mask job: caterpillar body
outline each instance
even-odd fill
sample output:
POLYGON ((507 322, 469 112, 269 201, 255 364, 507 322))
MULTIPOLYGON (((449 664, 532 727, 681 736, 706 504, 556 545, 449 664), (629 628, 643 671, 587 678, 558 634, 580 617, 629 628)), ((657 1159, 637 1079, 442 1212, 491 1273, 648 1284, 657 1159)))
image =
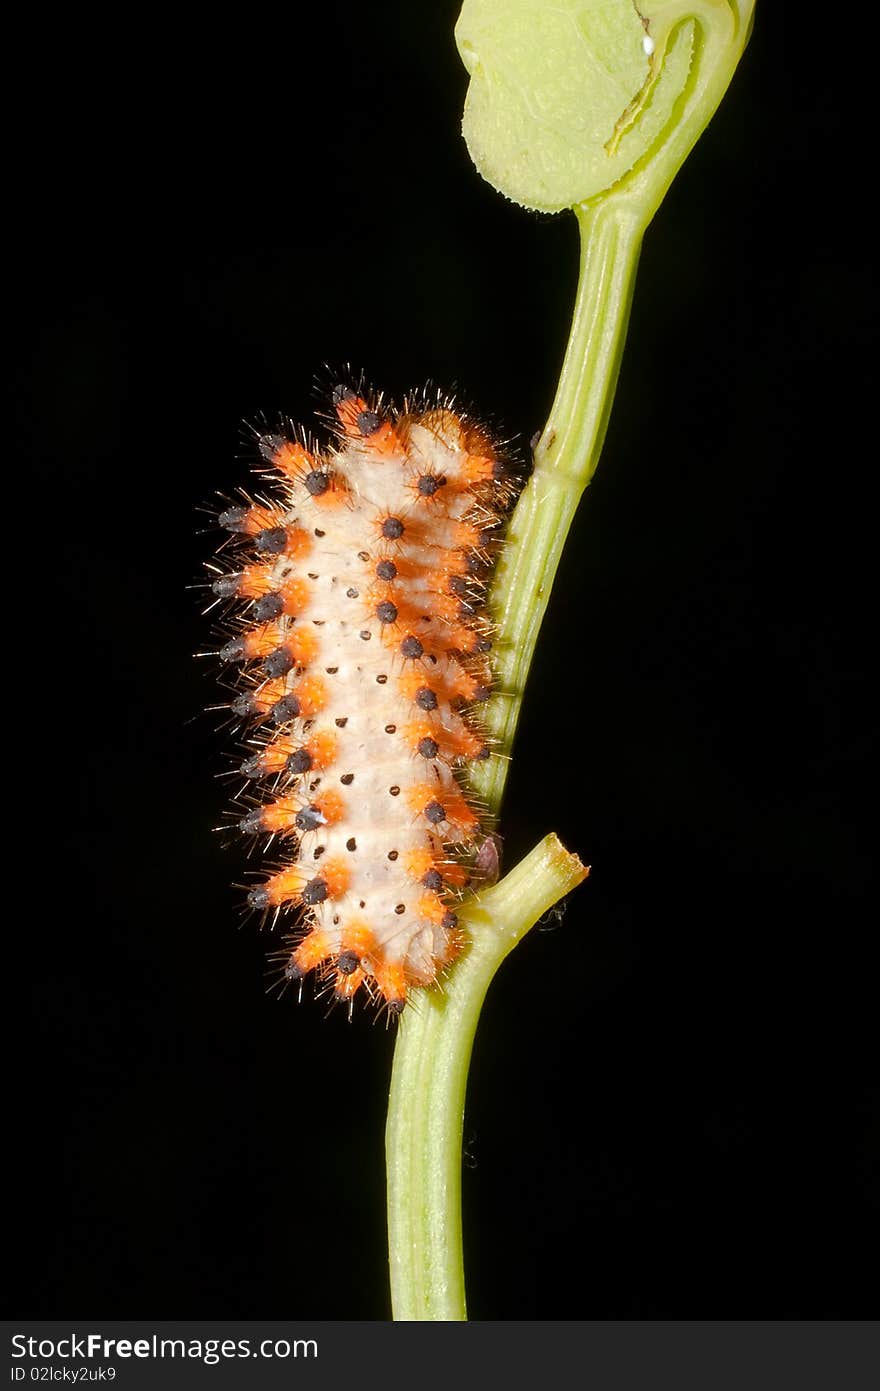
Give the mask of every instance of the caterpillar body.
POLYGON ((474 877, 488 828, 467 782, 468 765, 493 755, 478 714, 491 689, 492 625, 486 609, 486 587, 498 548, 500 524, 516 490, 508 469, 485 430, 444 399, 415 398, 398 410, 360 388, 338 386, 333 389, 332 443, 321 451, 293 429, 258 434, 259 470, 273 479, 272 493, 226 508, 217 519, 229 536, 212 568, 214 596, 229 605, 233 632, 218 654, 225 668, 238 673, 231 711, 246 729, 244 832, 265 836, 283 858, 248 897, 250 907, 274 919, 294 907, 298 924, 276 956, 282 985, 314 972, 344 1002, 361 991, 393 1015, 402 1012, 410 987, 431 985, 464 945, 455 906, 474 877))

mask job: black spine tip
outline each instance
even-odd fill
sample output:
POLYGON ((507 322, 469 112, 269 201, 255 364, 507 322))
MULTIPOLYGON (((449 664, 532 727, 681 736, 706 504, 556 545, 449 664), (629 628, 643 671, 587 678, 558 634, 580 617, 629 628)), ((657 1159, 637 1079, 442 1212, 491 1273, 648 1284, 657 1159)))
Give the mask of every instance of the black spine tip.
POLYGON ((314 906, 325 901, 328 896, 328 887, 326 882, 319 877, 308 882, 303 888, 301 897, 304 904, 308 906, 314 906))
POLYGON ((284 437, 279 434, 266 433, 259 436, 257 441, 259 452, 266 461, 270 463, 274 462, 275 457, 286 443, 284 437))
POLYGON ((219 655, 220 660, 225 663, 229 663, 243 660, 245 656, 245 640, 239 637, 230 641, 220 650, 219 655))
POLYGON ((303 481, 307 491, 311 496, 316 497, 320 496, 327 492, 330 486, 330 480, 326 472, 318 470, 313 470, 306 474, 303 481))
POLYGON ((301 774, 309 771, 313 765, 312 755, 304 748, 300 748, 291 753, 288 758, 286 763, 286 767, 289 772, 295 774, 301 774))
POLYGON ((271 710, 271 718, 276 725, 280 725, 291 719, 298 717, 300 713, 300 702, 294 694, 288 694, 275 703, 271 710))
POLYGON ((218 523, 221 527, 231 532, 240 533, 244 532, 249 509, 242 506, 237 506, 225 510, 218 515, 218 523))
POLYGON ((351 951, 347 951, 340 954, 337 963, 337 967, 340 973, 344 975, 350 975, 359 967, 359 959, 356 953, 351 951))
POLYGON ((398 609, 391 601, 385 600, 377 604, 375 611, 377 618, 384 624, 390 624, 396 622, 398 615, 398 609))
POLYGON ((287 544, 287 532, 284 526, 265 528, 256 535, 254 543, 256 550, 262 554, 281 554, 285 551, 287 544))
POLYGON ((284 602, 282 596, 278 593, 274 592, 262 595, 255 602, 253 606, 253 615, 256 622, 268 622, 278 618, 284 611, 284 602))
POLYGON ((241 571, 233 574, 226 575, 217 579, 212 583, 211 588, 214 595, 220 598, 232 598, 237 595, 242 577, 241 571))
POLYGON ((380 416, 374 411, 370 410, 364 410, 359 413, 356 419, 357 426, 362 436, 368 437, 376 433, 380 426, 381 422, 380 416))
POLYGON ((285 647, 279 647, 267 656, 263 663, 263 670, 268 678, 278 678, 287 674, 294 666, 293 658, 289 650, 285 647))

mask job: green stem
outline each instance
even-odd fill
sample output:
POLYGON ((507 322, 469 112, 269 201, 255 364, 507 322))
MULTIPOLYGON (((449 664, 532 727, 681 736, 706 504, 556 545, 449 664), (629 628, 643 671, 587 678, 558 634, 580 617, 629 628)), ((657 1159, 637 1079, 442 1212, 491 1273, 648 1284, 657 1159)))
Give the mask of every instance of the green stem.
POLYGON ((567 534, 583 493, 595 472, 607 427, 623 349, 643 229, 642 218, 628 201, 613 195, 576 209, 581 235, 580 275, 571 332, 554 405, 534 453, 534 470, 511 518, 490 599, 498 631, 495 646, 498 691, 486 707, 485 720, 501 757, 491 758, 471 780, 475 790, 497 817, 508 772, 510 754, 530 666, 567 534))
POLYGON ((393 1313, 396 1321, 466 1319, 461 1228, 461 1143, 467 1075, 475 1029, 487 988, 502 960, 542 915, 586 876, 586 868, 550 834, 499 883, 471 901, 461 915, 470 943, 442 990, 426 992, 404 1014, 396 1047, 387 1128, 389 1240, 393 1313))

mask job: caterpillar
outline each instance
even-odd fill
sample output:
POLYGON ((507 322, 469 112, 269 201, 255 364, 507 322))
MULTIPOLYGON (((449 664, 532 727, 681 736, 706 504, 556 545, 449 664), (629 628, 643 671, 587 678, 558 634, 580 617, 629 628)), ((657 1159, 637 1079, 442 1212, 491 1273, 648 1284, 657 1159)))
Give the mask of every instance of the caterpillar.
POLYGON ((510 469, 484 428, 441 395, 409 397, 399 410, 362 386, 338 385, 332 389, 329 441, 322 450, 287 421, 279 431, 255 430, 255 467, 272 489, 223 508, 217 520, 228 536, 210 569, 214 602, 227 606, 219 663, 235 675, 230 714, 245 731, 240 830, 263 838, 280 856, 269 875, 248 893, 248 906, 274 923, 290 908, 298 915, 273 958, 281 988, 313 972, 338 1000, 351 1003, 359 991, 391 1015, 401 1014, 411 988, 432 985, 464 946, 456 909, 466 887, 479 878, 490 829, 466 778, 472 763, 494 756, 478 715, 492 688, 492 625, 486 607, 487 584, 497 555, 503 518, 517 490, 510 469))

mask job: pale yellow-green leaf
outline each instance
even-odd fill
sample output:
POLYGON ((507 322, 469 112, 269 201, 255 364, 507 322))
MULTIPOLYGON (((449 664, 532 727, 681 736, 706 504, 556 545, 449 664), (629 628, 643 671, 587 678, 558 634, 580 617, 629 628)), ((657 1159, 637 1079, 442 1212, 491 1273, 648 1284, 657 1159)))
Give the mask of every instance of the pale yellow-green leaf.
MULTIPOLYGON (((505 196, 528 207, 552 212, 586 202, 646 165, 665 146, 676 169, 716 107, 744 45, 754 0, 601 0, 465 0, 455 32, 459 50, 470 77, 462 130, 478 171, 505 196)), ((654 179, 657 188, 668 186, 669 177, 654 179)))

